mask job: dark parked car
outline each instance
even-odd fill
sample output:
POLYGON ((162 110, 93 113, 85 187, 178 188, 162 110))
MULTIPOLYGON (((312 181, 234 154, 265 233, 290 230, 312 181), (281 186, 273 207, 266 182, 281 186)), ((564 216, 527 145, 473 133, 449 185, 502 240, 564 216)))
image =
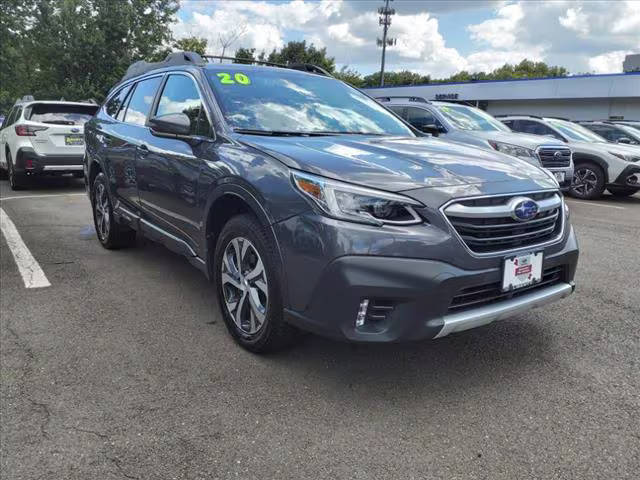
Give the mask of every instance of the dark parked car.
POLYGON ((583 126, 604 138, 611 143, 620 143, 634 145, 640 145, 640 129, 627 125, 614 123, 607 121, 583 121, 585 122, 578 122, 583 126))
POLYGON ((290 67, 208 63, 196 54, 181 52, 158 64, 135 63, 86 127, 85 175, 99 240, 108 249, 131 245, 137 231, 187 257, 214 282, 225 324, 237 342, 251 351, 272 350, 290 342, 300 329, 350 341, 383 342, 440 337, 511 316, 570 295, 579 252, 567 210, 555 179, 542 169, 510 156, 422 136, 372 98, 308 65, 290 67))

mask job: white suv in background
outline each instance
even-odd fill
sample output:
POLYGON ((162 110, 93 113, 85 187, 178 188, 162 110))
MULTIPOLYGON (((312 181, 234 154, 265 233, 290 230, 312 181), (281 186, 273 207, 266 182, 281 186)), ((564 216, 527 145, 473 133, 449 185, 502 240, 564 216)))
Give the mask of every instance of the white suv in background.
POLYGON ((514 131, 552 137, 565 143, 572 149, 575 168, 573 181, 569 192, 572 196, 583 199, 598 199, 606 189, 615 196, 631 196, 640 190, 640 147, 622 144, 612 144, 602 137, 580 125, 565 119, 527 115, 505 115, 497 117, 514 131))
POLYGON ((92 103, 57 101, 35 101, 32 96, 27 96, 17 102, 4 120, 0 129, 0 167, 8 172, 10 185, 13 190, 22 188, 28 179, 43 174, 73 174, 80 179, 83 175, 82 161, 84 153, 84 125, 98 111, 99 105, 92 103))

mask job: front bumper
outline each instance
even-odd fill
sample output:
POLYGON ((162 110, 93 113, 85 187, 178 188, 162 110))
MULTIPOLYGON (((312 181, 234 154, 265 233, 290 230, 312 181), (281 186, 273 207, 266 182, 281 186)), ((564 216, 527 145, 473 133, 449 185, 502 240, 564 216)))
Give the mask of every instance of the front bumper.
POLYGON ((636 164, 632 164, 627 166, 610 185, 628 188, 629 187, 634 187, 640 189, 640 165, 636 164))
POLYGON ((349 255, 337 258, 326 267, 315 286, 308 305, 303 310, 285 309, 287 321, 303 329, 333 338, 361 342, 393 342, 436 338, 510 317, 570 295, 574 287, 573 281, 578 259, 578 246, 571 228, 560 249, 545 249, 543 270, 557 269, 561 272, 556 282, 531 289, 514 296, 460 311, 451 308, 453 299, 464 289, 496 284, 502 280, 502 258, 493 259, 493 268, 465 269, 443 261, 407 258, 349 255), (364 299, 368 299, 367 318, 362 326, 357 326, 356 321, 361 303, 364 299))
POLYGON ((553 173, 558 172, 563 172, 565 178, 563 182, 559 182, 560 190, 564 192, 568 191, 571 186, 574 173, 574 169, 573 165, 569 167, 555 168, 546 169, 553 173))
POLYGON ((26 147, 22 147, 18 152, 15 163, 15 172, 21 174, 28 175, 51 174, 57 174, 83 172, 83 155, 38 155, 32 148, 26 147))

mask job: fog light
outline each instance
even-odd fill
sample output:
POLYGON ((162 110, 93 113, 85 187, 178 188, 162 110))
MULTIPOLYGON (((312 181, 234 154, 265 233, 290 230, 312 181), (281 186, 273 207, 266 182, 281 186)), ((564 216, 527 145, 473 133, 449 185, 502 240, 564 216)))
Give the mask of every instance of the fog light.
POLYGON ((627 179, 627 183, 633 185, 640 183, 640 174, 631 174, 627 179))
POLYGON ((360 327, 364 325, 367 313, 368 306, 369 304, 369 299, 365 299, 361 301, 356 319, 356 327, 360 327))

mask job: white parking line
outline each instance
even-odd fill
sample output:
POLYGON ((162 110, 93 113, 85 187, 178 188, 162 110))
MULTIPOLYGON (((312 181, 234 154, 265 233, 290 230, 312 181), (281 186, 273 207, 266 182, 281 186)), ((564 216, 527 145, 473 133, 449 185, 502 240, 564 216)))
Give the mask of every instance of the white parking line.
POLYGON ((86 193, 67 193, 65 194, 55 194, 35 195, 13 196, 0 198, 0 201, 8 200, 21 199, 45 198, 52 197, 78 196, 86 196, 86 193))
POLYGON ((12 221, 2 208, 0 208, 0 228, 11 251, 26 288, 36 288, 49 287, 51 285, 40 266, 31 253, 23 241, 17 229, 12 221))
POLYGON ((574 200, 573 199, 571 200, 567 200, 570 205, 574 203, 605 208, 610 208, 622 210, 626 210, 625 209, 624 207, 609 205, 600 204, 595 202, 590 202, 574 200))

